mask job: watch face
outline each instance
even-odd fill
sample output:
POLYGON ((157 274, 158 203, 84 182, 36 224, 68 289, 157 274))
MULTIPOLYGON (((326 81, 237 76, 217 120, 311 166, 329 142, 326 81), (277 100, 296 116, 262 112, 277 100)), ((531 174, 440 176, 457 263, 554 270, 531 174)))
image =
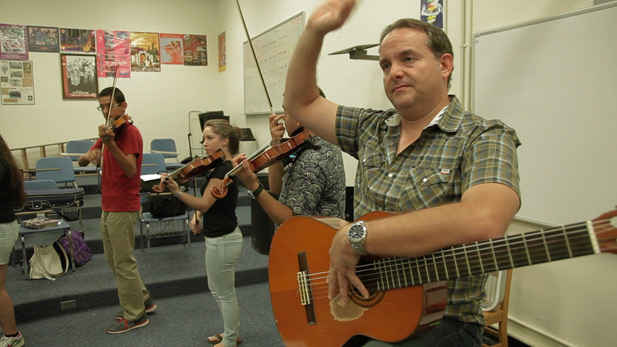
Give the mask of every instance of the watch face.
POLYGON ((358 240, 362 239, 365 233, 364 227, 362 225, 358 225, 356 224, 351 227, 348 232, 349 238, 353 240, 358 240))

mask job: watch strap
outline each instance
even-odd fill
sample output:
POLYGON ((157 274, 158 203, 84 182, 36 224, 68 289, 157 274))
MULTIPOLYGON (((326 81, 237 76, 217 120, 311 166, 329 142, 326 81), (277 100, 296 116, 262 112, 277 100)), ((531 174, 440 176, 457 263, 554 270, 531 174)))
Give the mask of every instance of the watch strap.
POLYGON ((255 199, 257 198, 260 193, 264 190, 264 187, 260 182, 258 188, 253 191, 248 190, 249 195, 255 199))

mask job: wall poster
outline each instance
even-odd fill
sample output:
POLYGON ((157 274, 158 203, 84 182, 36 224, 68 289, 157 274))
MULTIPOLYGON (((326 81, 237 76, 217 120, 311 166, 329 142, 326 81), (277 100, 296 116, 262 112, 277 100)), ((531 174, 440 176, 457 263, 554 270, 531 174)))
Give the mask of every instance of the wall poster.
POLYGON ((218 36, 218 60, 219 72, 225 71, 226 69, 226 34, 227 33, 223 32, 218 36))
POLYGON ((444 9, 443 0, 421 0, 421 20, 434 25, 445 30, 444 23, 444 9))
POLYGON ((96 56, 92 55, 66 54, 61 54, 61 67, 63 90, 63 99, 80 99, 97 98, 98 90, 98 81, 96 71, 96 56))
POLYGON ((184 35, 184 65, 201 65, 206 66, 208 65, 207 52, 207 39, 206 35, 190 35, 186 34, 188 35, 184 35))
POLYGON ((131 74, 131 65, 130 48, 129 33, 125 31, 96 30, 97 48, 97 73, 98 77, 114 77, 114 75, 119 78, 130 78, 131 74))
POLYGON ((7 105, 35 105, 33 75, 33 65, 32 61, 16 61, 0 60, 0 75, 1 103, 7 105))
POLYGON ((55 27, 28 26, 28 45, 29 51, 34 52, 46 52, 59 53, 59 29, 55 27))
POLYGON ((83 53, 96 53, 96 43, 95 30, 85 29, 76 29, 60 28, 60 52, 83 53))
POLYGON ((26 26, 20 25, 0 24, 0 59, 13 60, 28 60, 28 49, 26 35, 26 26))
POLYGON ((159 37, 158 33, 134 32, 130 32, 131 69, 131 71, 148 72, 161 72, 159 37))
POLYGON ((161 52, 161 64, 175 64, 182 65, 184 64, 183 53, 183 34, 170 34, 160 33, 159 35, 160 45, 162 49, 161 52))

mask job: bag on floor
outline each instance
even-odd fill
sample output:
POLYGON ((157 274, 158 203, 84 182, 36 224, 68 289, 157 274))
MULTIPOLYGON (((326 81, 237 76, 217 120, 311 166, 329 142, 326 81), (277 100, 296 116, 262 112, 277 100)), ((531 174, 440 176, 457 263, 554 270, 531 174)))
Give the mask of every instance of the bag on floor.
POLYGON ((187 205, 179 199, 168 193, 163 193, 161 194, 153 194, 149 196, 149 211, 153 217, 158 218, 163 218, 175 216, 185 214, 187 207, 187 205))
POLYGON ((32 279, 40 279, 45 278, 54 282, 57 277, 62 276, 68 272, 69 264, 69 259, 64 249, 59 242, 54 242, 54 243, 44 246, 35 245, 33 254, 30 260, 30 268, 29 277, 32 279))
POLYGON ((70 240, 72 237, 73 251, 73 258, 77 267, 81 266, 88 262, 91 258, 91 252, 89 248, 84 240, 81 232, 77 231, 70 232, 70 238, 68 234, 60 237, 59 242, 67 254, 70 255, 71 249, 71 245, 70 240))

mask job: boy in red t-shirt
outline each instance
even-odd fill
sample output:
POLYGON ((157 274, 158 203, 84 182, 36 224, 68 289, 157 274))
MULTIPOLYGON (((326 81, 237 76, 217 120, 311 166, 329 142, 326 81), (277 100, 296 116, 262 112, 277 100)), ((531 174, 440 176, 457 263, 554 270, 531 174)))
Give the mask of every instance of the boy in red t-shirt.
POLYGON ((156 307, 140 276, 136 260, 133 255, 135 243, 134 230, 141 206, 141 200, 139 195, 143 142, 140 132, 125 113, 127 106, 124 95, 119 89, 108 87, 99 92, 99 110, 103 112, 105 119, 112 118, 107 123, 115 126, 99 125, 99 139, 90 150, 79 158, 79 165, 84 166, 93 161, 100 165, 101 153, 103 158, 101 195, 102 202, 101 229, 105 255, 117 281, 119 300, 124 311, 116 316, 117 320, 104 331, 110 334, 118 334, 147 325, 149 321, 146 313, 154 311, 156 307))

